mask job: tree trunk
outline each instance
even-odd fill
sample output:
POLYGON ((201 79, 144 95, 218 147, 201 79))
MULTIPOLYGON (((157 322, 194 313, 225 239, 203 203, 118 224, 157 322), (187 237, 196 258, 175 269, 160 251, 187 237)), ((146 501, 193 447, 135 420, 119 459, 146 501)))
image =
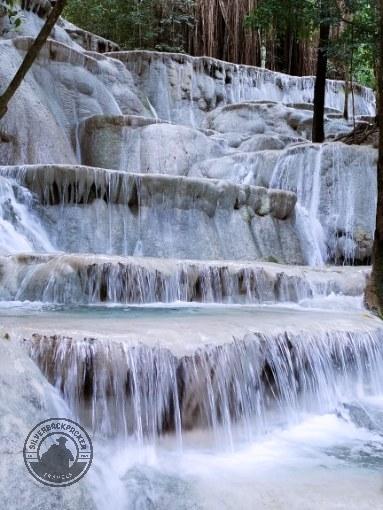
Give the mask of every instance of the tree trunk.
POLYGON ((346 63, 344 76, 345 84, 345 96, 344 109, 343 116, 345 120, 349 120, 349 109, 348 105, 349 101, 349 74, 347 65, 346 63))
POLYGON ((314 110, 312 136, 312 141, 315 143, 322 143, 325 137, 324 132, 324 113, 325 103, 326 83, 328 52, 328 48, 330 32, 330 24, 328 18, 327 8, 325 6, 326 0, 322 0, 321 5, 321 13, 320 34, 317 58, 317 67, 314 94, 314 110))
POLYGON ((6 114, 10 100, 11 100, 25 77, 46 41, 51 33, 53 28, 61 14, 66 4, 66 0, 57 0, 54 6, 50 12, 45 23, 37 37, 27 52, 22 63, 8 87, 0 97, 0 119, 6 114))
POLYGON ((380 28, 379 43, 378 80, 378 115, 379 137, 379 152, 377 174, 377 187, 378 191, 377 202, 376 227, 373 254, 373 266, 371 275, 366 289, 365 298, 365 302, 368 308, 383 319, 383 0, 378 0, 379 10, 379 24, 380 28))

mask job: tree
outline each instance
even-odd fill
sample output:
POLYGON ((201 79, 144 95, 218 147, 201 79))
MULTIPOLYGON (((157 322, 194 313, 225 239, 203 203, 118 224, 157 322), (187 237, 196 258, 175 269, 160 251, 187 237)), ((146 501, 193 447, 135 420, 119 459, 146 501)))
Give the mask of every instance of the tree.
MULTIPOLYGON (((270 30, 273 26, 280 33, 284 34, 285 38, 312 40, 319 25, 319 41, 317 55, 316 80, 314 94, 314 111, 312 136, 313 142, 324 142, 324 115, 327 69, 329 44, 330 40, 330 28, 339 22, 339 7, 336 0, 262 0, 248 21, 256 28, 270 30)), ((289 62, 288 73, 291 69, 291 53, 288 57, 289 62)))
POLYGON ((354 82, 376 89, 376 71, 378 31, 378 22, 376 14, 376 2, 372 2, 368 0, 342 0, 341 17, 341 30, 336 39, 332 39, 329 49, 329 57, 333 66, 332 76, 336 79, 338 78, 345 79, 345 101, 344 116, 347 120, 349 116, 348 107, 348 97, 350 93, 353 99, 354 82))
MULTIPOLYGON (((57 0, 54 6, 49 14, 43 27, 26 54, 21 65, 7 88, 0 97, 0 119, 7 113, 8 105, 27 74, 52 31, 52 30, 64 9, 67 0, 57 0)), ((14 0, 7 0, 6 3, 10 9, 14 4, 14 0)))
POLYGON ((379 51, 377 71, 378 83, 378 117, 377 115, 379 130, 379 151, 377 173, 377 203, 376 226, 373 253, 373 263, 372 272, 366 289, 365 300, 367 307, 378 315, 383 319, 383 0, 378 0, 379 30, 379 51))
POLYGON ((314 91, 314 107, 312 131, 312 141, 315 143, 321 143, 325 140, 324 125, 325 99, 326 89, 326 84, 328 57, 328 51, 330 38, 331 18, 330 8, 328 0, 319 0, 319 22, 320 26, 319 33, 319 43, 317 55, 317 62, 316 77, 314 91))
POLYGON ((304 69, 305 66, 297 65, 294 53, 301 55, 298 49, 300 44, 307 41, 312 42, 312 37, 315 31, 315 3, 311 0, 259 0, 256 7, 246 18, 245 22, 247 26, 252 28, 258 32, 262 41, 274 40, 273 56, 269 51, 269 56, 267 64, 269 68, 272 67, 271 57, 280 59, 283 62, 278 62, 278 68, 283 71, 289 74, 296 72, 297 68, 304 69))
POLYGON ((123 49, 145 49, 177 52, 187 51, 189 37, 194 26, 193 10, 194 6, 194 0, 97 0, 68 0, 64 15, 68 20, 84 29, 97 34, 116 43, 123 49))
POLYGON ((255 29, 262 32, 264 38, 267 33, 274 33, 275 40, 281 45, 285 41, 290 41, 288 54, 284 53, 284 59, 289 63, 285 70, 290 74, 292 67, 291 63, 294 59, 293 51, 295 41, 306 41, 309 46, 314 46, 318 38, 317 50, 316 79, 314 97, 314 109, 312 138, 314 142, 324 142, 324 110, 325 104, 326 82, 329 72, 329 63, 332 58, 334 78, 343 78, 346 82, 345 116, 347 115, 349 83, 353 83, 355 78, 365 77, 364 82, 369 80, 367 84, 372 85, 374 54, 371 49, 374 45, 375 35, 375 20, 373 14, 372 2, 368 0, 259 0, 257 7, 247 19, 247 23, 255 29))

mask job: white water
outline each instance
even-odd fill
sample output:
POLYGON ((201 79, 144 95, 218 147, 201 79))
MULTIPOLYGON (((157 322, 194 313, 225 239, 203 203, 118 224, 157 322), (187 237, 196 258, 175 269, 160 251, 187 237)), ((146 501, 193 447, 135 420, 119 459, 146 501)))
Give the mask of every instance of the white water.
POLYGON ((270 187, 295 191, 298 198, 296 210, 296 226, 299 233, 305 255, 309 265, 322 265, 329 260, 336 261, 343 260, 349 264, 363 257, 363 239, 371 248, 375 223, 376 193, 376 155, 373 150, 360 147, 348 147, 339 143, 331 143, 326 145, 302 144, 286 149, 278 158, 270 182, 270 187))
MULTIPOLYGON (((132 51, 112 53, 112 55, 124 62, 148 97, 161 118, 182 124, 200 125, 208 110, 224 105, 246 101, 263 100, 280 102, 288 104, 295 103, 313 103, 315 77, 295 77, 259 68, 232 64, 205 57, 192 57, 168 53, 132 51)), ((368 89, 355 87, 355 115, 375 115, 375 95, 368 89)), ((342 112, 344 108, 345 95, 343 82, 328 80, 326 90, 326 106, 342 112)), ((352 111, 351 99, 349 111, 352 111)))
MULTIPOLYGON (((383 421, 383 324, 363 310, 362 297, 368 268, 325 268, 326 261, 366 261, 373 228, 376 196, 375 151, 336 144, 319 146, 306 143, 248 156, 238 146, 260 133, 283 145, 284 133, 295 139, 289 118, 300 113, 286 107, 275 122, 260 117, 256 123, 246 122, 250 133, 224 131, 235 129, 235 111, 248 115, 246 103, 222 120, 223 131, 207 131, 161 123, 165 119, 197 127, 216 107, 241 101, 258 100, 299 103, 312 101, 314 80, 203 59, 138 52, 117 55, 134 74, 130 75, 120 61, 83 54, 78 48, 51 42, 21 88, 19 99, 10 106, 5 127, 9 142, 0 144, 1 160, 12 166, 0 168, 0 334, 21 344, 51 384, 58 416, 70 416, 85 425, 92 434, 95 450, 93 467, 84 481, 98 509, 143 510, 362 510, 380 507, 383 421), (203 158, 214 158, 218 176, 231 175, 237 186, 224 180, 192 178, 192 167, 203 158), (106 170, 75 166, 94 152, 106 170), (253 188, 255 184, 297 192, 298 203, 294 211, 295 195, 253 188), (236 149, 242 166, 224 169, 236 149), (139 134, 147 126, 146 132, 157 134, 156 142, 139 134), (119 149, 123 156, 117 168, 113 161, 119 149), (281 264, 305 262, 318 268, 281 264)), ((0 74, 10 75, 29 41, 0 43, 0 74)), ((357 114, 375 114, 373 91, 357 88, 357 114)), ((327 106, 343 110, 343 83, 327 82, 327 106)), ((12 421, 21 421, 14 411, 26 402, 14 392, 17 403, 8 402, 12 421)), ((16 497, 25 490, 22 479, 14 496, 14 509, 23 510, 16 497)), ((16 379, 30 360, 20 358, 14 375, 16 379)), ((8 453, 7 438, 0 433, 0 446, 8 453)))
POLYGON ((297 193, 298 201, 296 209, 296 225, 303 247, 304 254, 307 262, 310 266, 322 266, 327 259, 326 236, 323 228, 319 220, 319 211, 321 187, 321 168, 322 148, 319 146, 312 146, 311 150, 302 152, 298 149, 297 153, 293 150, 279 158, 270 181, 270 186, 279 189, 291 189, 292 184, 297 193), (294 173, 297 177, 294 183, 294 173))
POLYGON ((53 248, 46 234, 37 217, 31 212, 31 208, 34 201, 34 197, 27 189, 8 179, 0 176, 0 239, 1 253, 12 254, 23 252, 44 251, 53 251, 53 248))
MULTIPOLYGON (((329 412, 340 402, 365 395, 380 395, 383 391, 383 375, 379 368, 383 363, 383 350, 381 346, 381 332, 371 329, 368 321, 363 321, 363 329, 355 329, 356 322, 349 331, 340 325, 342 315, 328 312, 328 319, 322 312, 323 329, 317 329, 313 322, 322 316, 316 312, 294 312, 296 320, 303 321, 301 326, 285 324, 287 333, 264 325, 269 321, 283 319, 276 308, 261 313, 255 309, 203 309, 174 311, 157 309, 141 312, 138 307, 131 318, 128 311, 110 311, 108 316, 130 332, 122 344, 123 334, 110 331, 110 337, 120 340, 84 341, 37 339, 31 345, 31 354, 51 382, 58 386, 78 418, 97 432, 110 436, 132 436, 142 443, 146 437, 155 442, 158 434, 174 431, 177 437, 190 428, 210 428, 216 432, 222 427, 224 444, 235 444, 234 429, 237 423, 242 423, 242 434, 249 439, 272 430, 275 423, 298 423, 306 412, 329 412), (178 334, 171 329, 182 323, 191 331, 177 349, 187 354, 187 359, 174 356, 175 346, 171 339, 178 334), (196 339, 205 336, 205 343, 221 342, 222 346, 194 346, 196 339), (258 326, 259 333, 246 334, 258 317, 264 322, 258 326), (148 347, 148 334, 145 330, 154 332, 154 346, 148 347), (242 320, 243 331, 233 328, 233 322, 242 320), (211 326, 221 318, 221 328, 211 326), (226 326, 229 330, 225 335, 219 330, 226 326), (236 342, 227 342, 231 332, 236 342), (309 332, 310 319, 315 331, 309 332), (135 346, 134 337, 142 344, 135 346), (331 318, 338 322, 332 325, 331 318)), ((96 311, 81 319, 84 326, 96 311)), ((99 337, 107 322, 97 328, 99 337)), ((352 319, 351 313, 342 318, 352 319)))
MULTIPOLYGON (((117 344, 105 340, 76 343, 57 339, 34 340, 33 357, 61 391, 67 403, 56 400, 59 414, 81 420, 94 431, 95 463, 87 479, 100 510, 108 508, 199 509, 212 510, 219 508, 252 510, 256 505, 267 510, 295 508, 362 510, 380 506, 383 414, 382 332, 379 321, 366 318, 364 313, 314 312, 273 308, 267 311, 240 308, 221 310, 143 310, 108 313, 120 332, 110 330, 106 316, 102 327, 102 311, 43 312, 38 315, 32 310, 19 323, 22 332, 32 331, 37 319, 40 331, 47 330, 48 335, 57 328, 72 337, 74 332, 82 338, 81 327, 89 330, 91 321, 99 335, 109 335, 117 344), (247 345, 239 343, 207 348, 202 337, 200 354, 184 375, 191 396, 182 398, 189 404, 177 408, 168 404, 181 396, 174 391, 176 358, 154 344, 156 336, 162 346, 171 333, 178 336, 174 324, 184 324, 189 333, 180 345, 187 357, 194 354, 197 329, 204 333, 206 341, 233 326, 237 319, 245 332, 253 322, 263 333, 247 338, 247 345), (169 410, 182 420, 174 420, 175 432, 156 432, 169 410), (124 328, 135 333, 149 348, 126 339, 125 348, 118 347, 124 328), (264 358, 270 365, 268 380, 260 378, 261 362, 264 358), (193 409, 197 402, 207 420, 195 421, 198 416, 193 409), (279 336, 274 325, 279 323, 291 333, 279 336), (81 400, 84 384, 91 399, 91 405, 81 400), (155 336, 150 342, 146 336, 151 329, 155 336), (191 430, 185 428, 189 408, 191 413, 188 418, 191 430), (133 392, 130 404, 127 391, 129 387, 133 392), (88 409, 92 410, 87 419, 83 413, 88 409), (278 383, 271 384, 271 373, 278 383), (273 387, 276 395, 267 393, 273 387)), ((180 356, 185 371, 189 363, 180 356)), ((4 322, 10 313, 2 311, 4 322)))
MULTIPOLYGON (((366 510, 372 507, 380 508, 381 500, 381 478, 379 466, 382 462, 381 433, 357 427, 351 420, 331 414, 319 415, 308 415, 299 425, 279 430, 272 435, 256 442, 244 445, 230 452, 214 449, 206 445, 207 438, 202 434, 193 435, 188 446, 184 444, 182 452, 168 444, 156 449, 149 447, 140 450, 133 446, 111 445, 101 450, 107 459, 105 469, 102 475, 109 491, 102 491, 95 487, 100 509, 105 508, 112 503, 114 508, 143 508, 170 509, 197 508, 212 510, 219 508, 252 510, 258 508, 269 510, 290 508, 296 510, 309 508, 317 510, 329 509, 366 510), (349 454, 348 461, 343 460, 349 454)), ((382 413, 383 407, 374 407, 374 411, 382 413)))
MULTIPOLYGON (((275 428, 273 432, 249 442, 240 442, 233 446, 217 442, 217 438, 205 431, 188 432, 183 435, 182 444, 170 436, 162 438, 155 444, 139 444, 133 440, 128 441, 114 440, 109 441, 93 439, 95 455, 92 467, 87 478, 99 510, 113 508, 117 510, 136 509, 176 510, 189 509, 214 510, 218 508, 253 510, 255 506, 267 510, 290 508, 297 510, 307 509, 368 510, 381 505, 381 486, 383 402, 383 398, 360 398, 358 402, 340 403, 331 413, 303 415, 300 423, 275 428)), ((67 405, 56 394, 55 405, 59 416, 74 417, 67 405)))
POLYGON ((4 274, 0 291, 0 300, 33 301, 70 305, 112 305, 172 303, 247 304, 306 303, 332 296, 342 304, 345 298, 361 298, 369 268, 344 268, 334 267, 311 269, 304 266, 297 267, 261 262, 195 261, 164 260, 136 257, 117 257, 86 255, 31 255, 21 257, 0 257, 0 266, 4 274))

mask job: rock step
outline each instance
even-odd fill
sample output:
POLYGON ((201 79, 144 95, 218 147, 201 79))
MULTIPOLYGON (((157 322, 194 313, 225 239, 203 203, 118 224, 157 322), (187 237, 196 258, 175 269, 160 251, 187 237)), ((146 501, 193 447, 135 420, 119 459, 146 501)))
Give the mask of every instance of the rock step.
POLYGON ((0 413, 1 417, 0 462, 2 473, 0 484, 2 507, 9 509, 20 509, 28 507, 28 502, 33 502, 33 506, 41 510, 47 510, 55 508, 68 509, 96 510, 96 505, 90 490, 86 485, 78 484, 67 487, 67 491, 44 490, 43 486, 38 485, 32 476, 25 476, 25 463, 20 462, 21 448, 27 436, 36 425, 50 417, 57 415, 57 396, 48 382, 34 362, 29 358, 25 348, 16 341, 10 341, 8 336, 4 337, 0 325, 0 413), (25 478, 21 491, 19 480, 25 478))
MULTIPOLYGON (((295 77, 255 67, 233 64, 206 57, 193 57, 183 54, 143 51, 139 51, 113 52, 108 54, 124 63, 135 79, 135 83, 147 96, 160 117, 180 123, 200 125, 207 112, 226 104, 252 100, 269 100, 287 103, 313 103, 315 77, 295 77)), ((327 80, 326 106, 340 111, 344 110, 344 81, 327 80)), ((371 90, 357 85, 355 92, 356 114, 368 115, 375 112, 375 97, 371 90)))
MULTIPOLYGON (((110 310, 102 315, 98 309, 89 314, 74 311, 21 317, 11 333, 25 340, 31 355, 51 383, 61 391, 76 417, 94 431, 107 435, 129 435, 154 438, 168 432, 205 428, 220 429, 230 435, 235 422, 244 425, 247 433, 256 433, 306 412, 330 412, 339 404, 339 393, 352 400, 357 389, 365 385, 370 393, 376 394, 383 389, 382 371, 383 351, 381 322, 365 313, 300 312, 289 309, 241 308, 225 309, 176 310, 142 309, 138 312, 110 310)), ((5 318, 4 328, 10 320, 5 318)))
POLYGON ((274 218, 283 220, 292 216, 296 202, 296 194, 290 191, 281 191, 277 189, 268 189, 258 186, 241 185, 216 179, 192 178, 164 175, 136 174, 83 166, 61 165, 26 165, 11 167, 0 167, 0 175, 17 179, 18 183, 26 187, 37 196, 42 205, 75 204, 89 205, 96 200, 102 200, 107 203, 128 205, 132 209, 154 205, 162 205, 183 209, 200 209, 210 216, 214 215, 217 209, 233 210, 248 206, 254 214, 262 216, 270 215, 274 218))
POLYGON ((0 300, 33 301, 69 304, 92 304, 113 303, 132 304, 186 302, 215 303, 239 303, 243 304, 293 302, 332 295, 345 296, 362 296, 369 269, 345 267, 316 269, 302 266, 286 266, 264 262, 201 261, 109 256, 79 254, 61 255, 46 254, 38 255, 31 254, 0 258, 1 289, 0 300))
MULTIPOLYGON (((208 114, 201 127, 197 128, 173 123, 164 119, 131 115, 97 115, 86 118, 78 128, 79 159, 84 165, 132 172, 163 173, 174 175, 191 175, 198 170, 200 165, 209 165, 211 160, 219 164, 223 162, 222 176, 226 177, 225 158, 239 161, 247 157, 256 157, 261 152, 272 152, 278 156, 287 147, 306 144, 311 136, 312 111, 296 110, 277 103, 257 101, 232 104, 219 108, 208 114)), ((347 133, 352 129, 352 125, 344 122, 329 120, 326 116, 326 131, 329 136, 347 133)), ((232 166, 232 180, 237 182, 244 179, 249 170, 235 162, 232 166)))
MULTIPOLYGON (((29 227, 32 220, 40 224, 53 248, 45 248, 41 251, 63 251, 69 253, 106 253, 116 255, 135 255, 187 259, 234 259, 251 260, 272 258, 276 261, 290 263, 304 263, 299 241, 294 228, 294 212, 296 197, 295 193, 236 184, 225 181, 197 178, 193 179, 163 175, 133 174, 86 167, 62 165, 31 165, 33 166, 1 167, 0 176, 8 185, 8 191, 2 200, 11 199, 1 206, 6 213, 7 226, 17 238, 21 232, 33 243, 33 250, 41 252, 40 244, 29 227), (13 180, 17 193, 9 191, 9 185, 13 180), (27 208, 28 218, 24 217, 27 208)), ((25 248, 10 252, 30 251, 25 248)))

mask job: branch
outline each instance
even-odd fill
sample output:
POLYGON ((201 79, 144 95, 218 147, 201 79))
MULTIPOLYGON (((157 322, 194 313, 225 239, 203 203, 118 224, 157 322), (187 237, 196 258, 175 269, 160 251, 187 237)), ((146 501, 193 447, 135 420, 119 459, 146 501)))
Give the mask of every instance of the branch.
POLYGON ((62 12, 66 4, 66 0, 57 0, 46 21, 40 32, 27 52, 22 63, 8 87, 4 93, 0 97, 0 120, 6 113, 8 108, 8 104, 13 97, 34 62, 40 51, 46 42, 62 12))

